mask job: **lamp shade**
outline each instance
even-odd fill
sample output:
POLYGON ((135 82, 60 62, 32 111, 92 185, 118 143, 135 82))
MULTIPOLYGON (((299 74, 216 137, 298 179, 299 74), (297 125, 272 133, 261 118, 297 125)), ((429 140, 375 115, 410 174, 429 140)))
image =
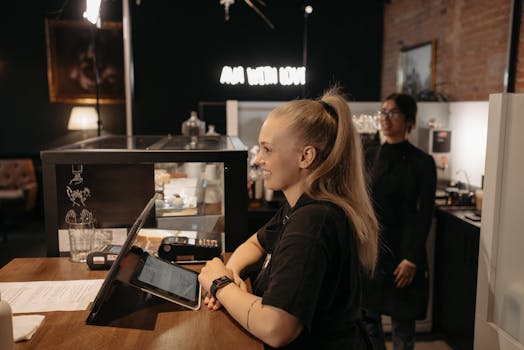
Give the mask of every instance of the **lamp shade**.
POLYGON ((96 109, 93 107, 73 107, 70 116, 67 128, 70 130, 88 130, 97 129, 98 126, 97 119, 98 121, 96 109))

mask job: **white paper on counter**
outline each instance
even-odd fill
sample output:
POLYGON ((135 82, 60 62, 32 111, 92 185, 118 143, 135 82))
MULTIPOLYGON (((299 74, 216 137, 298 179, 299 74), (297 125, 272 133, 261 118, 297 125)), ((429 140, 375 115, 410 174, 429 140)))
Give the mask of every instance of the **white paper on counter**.
POLYGON ((102 278, 95 280, 80 280, 58 281, 13 282, 0 282, 0 290, 3 300, 6 300, 10 305, 13 313, 27 313, 57 311, 65 311, 86 310, 89 305, 95 298, 103 282, 102 278))
POLYGON ((15 342, 30 340, 34 334, 40 326, 45 317, 44 315, 19 315, 17 316, 13 316, 13 337, 15 342))

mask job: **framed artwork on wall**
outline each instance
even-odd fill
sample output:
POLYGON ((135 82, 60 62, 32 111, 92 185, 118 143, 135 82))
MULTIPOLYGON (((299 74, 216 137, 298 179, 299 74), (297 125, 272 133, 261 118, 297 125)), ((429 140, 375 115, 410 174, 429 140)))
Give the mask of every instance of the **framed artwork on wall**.
POLYGON ((401 49, 399 63, 397 82, 397 91, 410 94, 416 98, 420 95, 435 90, 435 84, 436 50, 437 40, 431 41, 407 47, 401 49))
POLYGON ((59 102, 81 104, 94 104, 96 100, 96 93, 98 88, 99 104, 115 104, 124 103, 123 34, 121 22, 103 22, 101 28, 97 28, 86 21, 60 20, 46 20, 46 40, 48 84, 51 102, 59 102), (98 73, 98 86, 96 77, 98 73), (95 71, 95 61, 97 70, 95 71))

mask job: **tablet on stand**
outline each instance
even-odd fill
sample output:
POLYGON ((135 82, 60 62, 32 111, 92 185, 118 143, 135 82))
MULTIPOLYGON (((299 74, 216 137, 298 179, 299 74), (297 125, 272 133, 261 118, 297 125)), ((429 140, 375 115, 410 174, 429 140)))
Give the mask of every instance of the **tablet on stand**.
POLYGON ((151 223, 156 221, 155 212, 155 197, 153 197, 145 207, 132 226, 118 256, 111 267, 93 303, 86 321, 87 324, 96 325, 106 325, 136 328, 135 320, 131 319, 125 320, 126 316, 146 307, 152 296, 156 296, 192 310, 200 309, 201 291, 197 273, 173 263, 154 256, 133 245, 141 229, 151 223))

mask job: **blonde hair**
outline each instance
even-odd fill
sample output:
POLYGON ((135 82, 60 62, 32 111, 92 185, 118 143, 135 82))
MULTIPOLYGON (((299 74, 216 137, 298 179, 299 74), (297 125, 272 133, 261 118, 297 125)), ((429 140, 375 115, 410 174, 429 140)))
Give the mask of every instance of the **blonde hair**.
POLYGON ((340 93, 338 88, 332 88, 325 93, 320 100, 295 100, 278 107, 273 111, 272 115, 289 119, 291 129, 304 146, 309 145, 315 147, 318 155, 311 167, 312 171, 306 179, 306 194, 315 199, 328 201, 337 205, 343 209, 354 229, 356 235, 359 259, 363 267, 370 272, 373 272, 377 257, 378 224, 368 192, 364 174, 361 139, 353 124, 352 117, 347 101, 340 93))

